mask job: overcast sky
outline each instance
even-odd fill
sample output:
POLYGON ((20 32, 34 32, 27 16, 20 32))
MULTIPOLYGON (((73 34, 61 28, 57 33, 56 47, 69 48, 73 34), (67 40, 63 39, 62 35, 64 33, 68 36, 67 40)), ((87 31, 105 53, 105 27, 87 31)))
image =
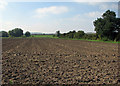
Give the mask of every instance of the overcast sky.
POLYGON ((118 3, 116 2, 77 2, 77 0, 73 1, 75 2, 2 2, 1 0, 0 5, 0 12, 1 14, 2 12, 2 16, 0 15, 1 16, 0 23, 2 23, 1 29, 0 30, 4 30, 7 31, 16 28, 21 28, 25 31, 35 32, 50 33, 54 33, 58 30, 60 30, 63 34, 63 32, 67 32, 71 30, 77 30, 75 31, 82 30, 86 32, 94 32, 94 30, 93 21, 102 15, 108 9, 116 12, 117 15, 118 9, 118 3))

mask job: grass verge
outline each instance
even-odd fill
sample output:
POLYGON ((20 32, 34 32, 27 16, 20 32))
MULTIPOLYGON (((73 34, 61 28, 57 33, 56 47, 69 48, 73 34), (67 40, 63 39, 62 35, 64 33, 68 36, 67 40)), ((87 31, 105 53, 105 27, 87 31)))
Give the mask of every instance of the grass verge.
POLYGON ((78 39, 66 38, 57 38, 60 39, 73 40, 79 40, 88 41, 99 42, 112 43, 120 43, 120 42, 112 41, 106 41, 100 40, 96 40, 84 39, 78 39))

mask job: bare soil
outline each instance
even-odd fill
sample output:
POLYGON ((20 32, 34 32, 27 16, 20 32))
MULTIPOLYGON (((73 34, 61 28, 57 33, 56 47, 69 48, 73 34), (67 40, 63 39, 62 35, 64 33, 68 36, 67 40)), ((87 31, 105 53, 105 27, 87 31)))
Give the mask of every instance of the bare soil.
POLYGON ((3 39, 2 47, 2 84, 7 84, 11 83, 16 84, 117 84, 118 82, 118 44, 109 43, 97 42, 84 41, 76 40, 53 39, 52 38, 18 38, 14 39, 3 39))

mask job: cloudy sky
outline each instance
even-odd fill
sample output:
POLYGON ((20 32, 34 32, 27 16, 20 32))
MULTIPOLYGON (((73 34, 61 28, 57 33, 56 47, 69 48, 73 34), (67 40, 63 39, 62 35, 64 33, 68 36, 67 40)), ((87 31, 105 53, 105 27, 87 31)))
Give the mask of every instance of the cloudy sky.
POLYGON ((35 32, 50 33, 54 33, 58 30, 60 30, 63 34, 63 32, 67 32, 71 30, 77 30, 75 31, 82 30, 86 32, 94 32, 94 30, 93 21, 98 18, 108 9, 116 12, 117 15, 118 9, 118 3, 116 2, 78 2, 78 0, 74 0, 74 2, 52 2, 29 2, 31 1, 23 2, 7 2, 1 1, 0 4, 0 22, 2 25, 0 30, 3 30, 7 31, 16 28, 21 28, 25 31, 35 32))

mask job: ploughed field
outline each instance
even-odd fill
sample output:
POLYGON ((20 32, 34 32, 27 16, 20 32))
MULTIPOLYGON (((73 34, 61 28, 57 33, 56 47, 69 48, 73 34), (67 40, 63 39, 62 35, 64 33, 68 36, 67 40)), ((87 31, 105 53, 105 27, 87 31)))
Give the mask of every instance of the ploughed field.
POLYGON ((109 43, 97 42, 84 41, 76 40, 53 39, 51 38, 16 38, 14 39, 3 39, 2 42, 2 84, 6 84, 10 83, 17 84, 64 84, 114 84, 118 83, 118 44, 109 43))

